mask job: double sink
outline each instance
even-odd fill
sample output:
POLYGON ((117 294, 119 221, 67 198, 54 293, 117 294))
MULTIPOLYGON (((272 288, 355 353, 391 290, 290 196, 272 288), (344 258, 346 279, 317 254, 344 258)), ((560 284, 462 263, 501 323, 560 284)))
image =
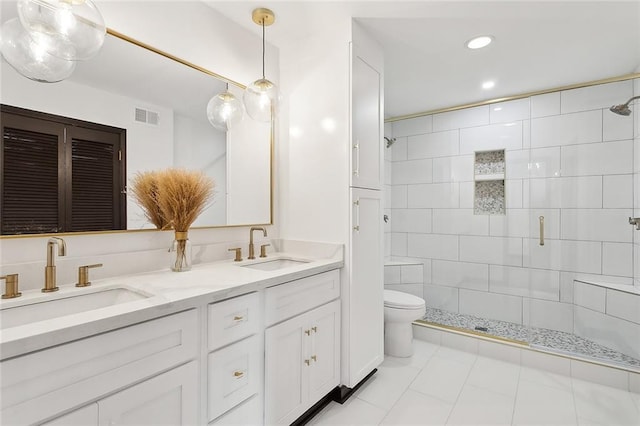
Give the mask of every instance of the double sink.
MULTIPOLYGON (((93 288, 71 294, 42 295, 20 304, 12 304, 7 307, 0 308, 0 329, 6 329, 23 325, 60 317, 145 299, 154 296, 145 293, 120 286, 115 287, 93 288)), ((244 268, 266 271, 274 271, 310 262, 306 260, 297 260, 286 258, 281 258, 236 266, 244 268)))

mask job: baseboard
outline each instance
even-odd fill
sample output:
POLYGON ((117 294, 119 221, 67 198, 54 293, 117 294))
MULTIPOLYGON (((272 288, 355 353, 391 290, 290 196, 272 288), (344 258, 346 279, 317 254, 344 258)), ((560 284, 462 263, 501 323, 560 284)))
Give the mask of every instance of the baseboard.
POLYGON ((311 420, 332 401, 342 404, 364 383, 378 371, 374 369, 362 380, 358 384, 352 388, 349 388, 343 385, 336 387, 305 412, 290 425, 292 426, 302 426, 306 424, 311 420))

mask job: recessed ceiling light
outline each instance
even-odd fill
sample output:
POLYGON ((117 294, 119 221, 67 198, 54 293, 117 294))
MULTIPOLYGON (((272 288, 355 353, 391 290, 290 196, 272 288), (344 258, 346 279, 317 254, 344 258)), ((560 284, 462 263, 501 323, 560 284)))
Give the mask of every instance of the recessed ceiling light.
POLYGON ((470 49, 479 49, 488 46, 493 40, 493 36, 484 35, 483 36, 479 36, 472 39, 466 42, 466 47, 470 49))
POLYGON ((482 83, 482 88, 486 90, 493 88, 495 86, 495 82, 493 81, 487 81, 482 83))

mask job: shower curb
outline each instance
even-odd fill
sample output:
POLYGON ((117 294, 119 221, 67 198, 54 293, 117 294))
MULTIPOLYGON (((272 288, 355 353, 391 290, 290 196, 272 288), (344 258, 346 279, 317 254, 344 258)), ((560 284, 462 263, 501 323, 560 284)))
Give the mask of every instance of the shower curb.
POLYGON ((494 338, 477 334, 469 331, 420 322, 413 322, 413 335, 415 339, 507 362, 525 367, 535 368, 570 377, 640 394, 640 371, 593 361, 574 356, 548 352, 537 348, 530 347, 527 343, 494 338))

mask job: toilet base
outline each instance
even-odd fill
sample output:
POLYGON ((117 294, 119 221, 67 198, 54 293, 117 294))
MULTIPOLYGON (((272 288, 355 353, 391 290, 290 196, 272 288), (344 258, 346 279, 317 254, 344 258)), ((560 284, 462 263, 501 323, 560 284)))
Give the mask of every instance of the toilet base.
POLYGON ((384 351, 386 355, 397 357, 411 357, 413 354, 413 342, 412 322, 386 322, 384 328, 385 328, 384 339, 384 351))

